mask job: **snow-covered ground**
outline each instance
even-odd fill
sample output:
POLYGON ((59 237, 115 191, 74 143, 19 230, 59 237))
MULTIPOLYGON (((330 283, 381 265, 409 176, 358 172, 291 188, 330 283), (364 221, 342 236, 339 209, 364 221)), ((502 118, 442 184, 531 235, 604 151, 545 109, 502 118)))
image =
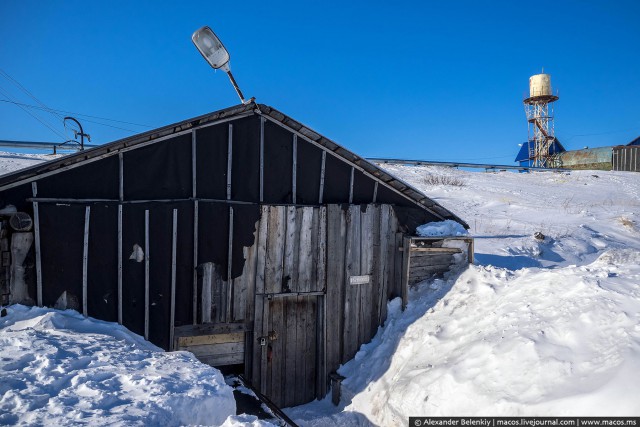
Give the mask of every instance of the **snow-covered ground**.
POLYGON ((222 424, 236 409, 232 392, 219 371, 200 363, 189 352, 165 352, 119 325, 87 318, 72 310, 64 311, 15 305, 8 308, 8 315, 0 319, 0 370, 0 424, 49 425, 67 425, 77 423, 93 425, 149 425, 222 424))
POLYGON ((640 415, 640 173, 577 171, 569 173, 487 173, 423 167, 384 165, 388 170, 421 190, 468 221, 475 239, 476 264, 444 280, 421 284, 412 294, 408 308, 402 313, 398 300, 391 302, 388 321, 371 343, 364 345, 356 357, 338 370, 344 376, 342 405, 335 409, 327 399, 287 410, 289 415, 303 425, 406 425, 408 416, 493 415, 497 416, 640 415), (533 237, 537 231, 545 236, 543 241, 533 237))
MULTIPOLYGON (((345 425, 405 426, 409 415, 640 415, 640 242, 640 174, 616 172, 533 173, 529 174, 468 172, 450 169, 385 165, 389 171, 417 187, 467 221, 475 238, 476 264, 443 280, 420 284, 412 293, 408 308, 401 312, 399 300, 390 302, 388 319, 371 343, 364 345, 354 359, 339 369, 344 379, 342 404, 335 408, 328 399, 285 410, 300 425, 322 426, 345 425)), ((265 425, 250 416, 228 416, 236 412, 229 391, 217 370, 201 364, 185 353, 165 354, 118 325, 81 318, 77 313, 16 306, 0 322, 0 423, 65 424, 76 421, 91 424, 186 424, 265 425)))

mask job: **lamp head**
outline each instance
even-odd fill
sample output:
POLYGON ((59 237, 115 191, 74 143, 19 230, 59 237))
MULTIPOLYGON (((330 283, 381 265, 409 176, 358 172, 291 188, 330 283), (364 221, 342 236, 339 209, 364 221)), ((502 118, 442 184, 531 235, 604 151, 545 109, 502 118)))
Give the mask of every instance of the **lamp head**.
POLYGON ((218 69, 222 68, 225 72, 229 72, 229 65, 230 55, 220 40, 208 26, 203 26, 203 27, 194 32, 192 36, 193 43, 204 58, 214 69, 218 69))

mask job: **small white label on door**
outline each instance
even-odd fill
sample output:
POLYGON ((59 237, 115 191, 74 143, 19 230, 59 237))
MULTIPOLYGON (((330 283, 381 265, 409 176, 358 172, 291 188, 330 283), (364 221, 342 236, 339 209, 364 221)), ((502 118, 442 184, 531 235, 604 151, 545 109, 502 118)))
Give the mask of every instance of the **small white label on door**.
POLYGON ((370 283, 370 275, 363 275, 361 276, 350 276, 349 281, 350 285, 357 285, 370 283))

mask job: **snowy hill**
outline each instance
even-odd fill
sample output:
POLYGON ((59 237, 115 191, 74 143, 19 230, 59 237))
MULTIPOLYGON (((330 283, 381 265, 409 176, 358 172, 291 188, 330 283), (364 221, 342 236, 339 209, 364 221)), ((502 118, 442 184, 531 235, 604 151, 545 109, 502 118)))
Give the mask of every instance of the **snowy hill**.
MULTIPOLYGON (((285 411, 302 425, 405 425, 409 415, 640 415, 640 267, 640 174, 579 171, 568 173, 485 173, 433 168, 382 165, 392 173, 410 183, 469 222, 476 247, 476 264, 445 279, 422 284, 412 294, 408 308, 402 312, 398 300, 390 302, 388 319, 371 343, 364 345, 354 359, 339 370, 344 377, 342 406, 334 407, 328 399, 285 411), (540 231, 545 239, 533 238, 540 231)), ((162 424, 219 424, 224 419, 227 425, 260 424, 253 417, 227 417, 235 411, 218 371, 197 362, 185 353, 164 354, 120 326, 86 319, 74 312, 59 312, 39 308, 9 307, 9 316, 0 319, 0 424, 49 422, 68 424, 71 420, 102 424, 140 425, 153 421, 162 424)), ((12 168, 35 160, 11 158, 12 168)), ((7 157, 0 152, 0 172, 7 157)))
POLYGON ((476 238, 476 264, 456 276, 421 285, 412 295, 407 311, 401 313, 398 300, 392 303, 388 321, 371 343, 363 346, 355 358, 338 370, 344 377, 342 407, 335 409, 327 400, 288 410, 290 416, 304 425, 405 425, 409 415, 500 415, 507 416, 530 415, 640 415, 640 367, 640 174, 578 171, 569 173, 484 173, 435 168, 386 165, 390 172, 410 183, 462 217, 471 225, 471 232, 476 238), (545 240, 534 239, 534 232, 543 232, 545 240))

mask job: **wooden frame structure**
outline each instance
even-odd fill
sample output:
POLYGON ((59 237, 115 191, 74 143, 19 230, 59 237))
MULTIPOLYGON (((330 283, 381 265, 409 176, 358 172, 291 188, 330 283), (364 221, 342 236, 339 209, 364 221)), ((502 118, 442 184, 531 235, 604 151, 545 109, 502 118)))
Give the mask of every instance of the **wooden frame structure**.
POLYGON ((0 199, 34 218, 33 272, 29 273, 24 295, 34 295, 18 302, 81 310, 85 315, 120 323, 166 350, 187 349, 212 366, 239 365, 255 387, 281 407, 301 404, 326 394, 329 374, 354 356, 361 344, 369 341, 386 318, 386 300, 406 295, 406 289, 419 273, 405 266, 407 239, 419 224, 448 218, 467 226, 460 218, 402 181, 271 107, 252 103, 215 112, 0 177, 0 199))

